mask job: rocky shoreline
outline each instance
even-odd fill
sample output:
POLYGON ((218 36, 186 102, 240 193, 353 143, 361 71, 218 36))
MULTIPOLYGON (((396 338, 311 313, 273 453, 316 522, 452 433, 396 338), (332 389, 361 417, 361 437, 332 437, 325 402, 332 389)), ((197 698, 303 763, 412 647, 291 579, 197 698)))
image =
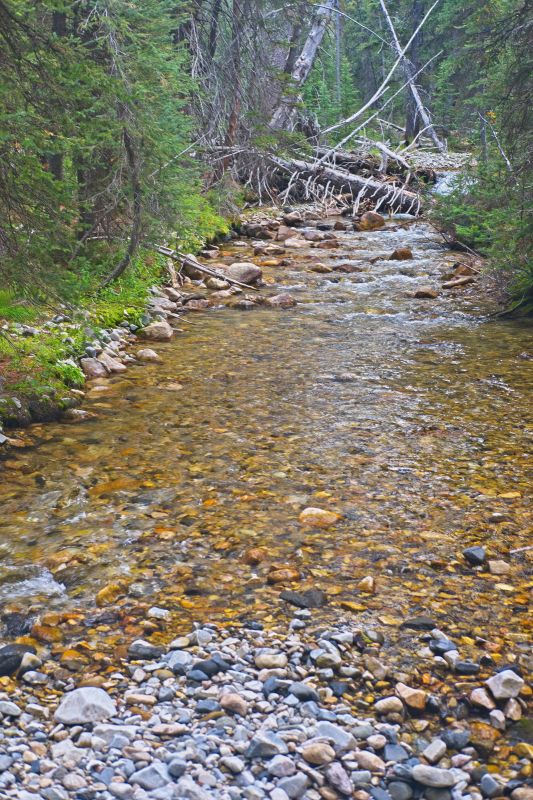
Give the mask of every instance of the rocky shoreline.
MULTIPOLYGON (((266 630, 252 621, 227 630, 208 624, 174 640, 166 647, 138 639, 130 644, 127 659, 104 675, 73 678, 56 677, 53 662, 42 667, 38 657, 10 646, 0 651, 2 732, 0 736, 0 789, 2 797, 20 800, 66 800, 71 797, 87 800, 149 800, 240 800, 303 798, 313 800, 353 797, 357 800, 473 800, 510 796, 512 800, 532 800, 533 746, 504 731, 521 717, 531 692, 521 676, 521 664, 503 665, 475 686, 457 712, 457 698, 435 695, 424 676, 414 684, 413 677, 388 666, 380 630, 357 630, 348 621, 325 627, 308 608, 296 609, 289 624, 266 630)), ((455 646, 424 617, 408 621, 413 635, 429 648, 428 673, 450 663, 458 676, 480 669, 461 667, 455 646)))

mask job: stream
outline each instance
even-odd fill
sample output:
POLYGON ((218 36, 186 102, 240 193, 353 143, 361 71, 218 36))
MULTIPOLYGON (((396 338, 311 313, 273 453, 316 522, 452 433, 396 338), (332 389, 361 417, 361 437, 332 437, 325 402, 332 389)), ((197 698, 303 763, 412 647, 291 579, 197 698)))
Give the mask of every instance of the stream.
MULTIPOLYGON (((528 499, 532 423, 533 327, 526 322, 490 319, 490 304, 474 286, 440 294, 436 299, 415 299, 412 292, 421 285, 438 286, 457 260, 428 224, 395 217, 381 231, 339 233, 340 248, 323 251, 308 245, 290 252, 291 266, 263 267, 267 283, 296 297, 299 305, 289 310, 261 308, 248 312, 225 308, 189 314, 172 342, 154 345, 163 361, 134 367, 89 389, 84 407, 98 417, 83 424, 34 425, 30 433, 36 445, 15 452, 0 469, 0 599, 6 627, 0 634, 5 642, 27 631, 20 619, 36 620, 31 639, 61 651, 64 642, 85 640, 105 654, 144 631, 166 640, 195 621, 224 623, 248 618, 267 623, 288 612, 279 594, 284 589, 323 588, 328 598, 323 620, 350 613, 357 624, 389 626, 393 645, 405 617, 428 613, 463 642, 465 656, 479 654, 480 641, 489 641, 504 660, 526 650, 531 554, 532 517, 528 499), (506 575, 468 565, 461 552, 473 544, 486 547, 489 558, 507 563, 506 575), (298 515, 308 506, 331 510, 342 516, 328 530, 303 526, 298 515), (297 569, 301 578, 285 585, 268 582, 273 567, 297 569), (359 272, 319 274, 310 270, 315 263, 355 265, 359 272), (407 261, 371 260, 401 247, 412 247, 414 258, 407 261), (171 611, 165 624, 147 623, 146 610, 153 605, 171 611), (376 579, 375 594, 362 592, 357 586, 366 575, 376 579), (255 564, 246 555, 251 548, 265 548, 264 556, 255 564)), ((222 261, 251 261, 251 246, 226 245, 222 261)))

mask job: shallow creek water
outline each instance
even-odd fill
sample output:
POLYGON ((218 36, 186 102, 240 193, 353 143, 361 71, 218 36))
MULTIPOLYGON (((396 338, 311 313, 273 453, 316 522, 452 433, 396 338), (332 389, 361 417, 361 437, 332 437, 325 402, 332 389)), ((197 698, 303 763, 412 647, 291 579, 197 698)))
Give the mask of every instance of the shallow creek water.
MULTIPOLYGON (((458 257, 443 249, 429 225, 390 220, 385 231, 339 234, 342 245, 337 250, 301 249, 291 252, 292 266, 265 268, 267 279, 296 297, 299 305, 288 311, 260 309, 248 313, 223 308, 189 315, 172 342, 156 345, 162 363, 131 367, 126 374, 111 378, 105 391, 90 390, 85 405, 98 418, 80 425, 56 424, 32 427, 35 447, 17 452, 0 471, 0 600, 4 611, 41 612, 42 642, 85 638, 106 650, 141 633, 149 606, 160 605, 173 613, 160 634, 167 639, 196 620, 224 622, 244 618, 268 621, 288 612, 279 595, 283 586, 267 584, 272 563, 297 567, 302 577, 288 588, 320 587, 328 593, 329 605, 316 614, 353 617, 354 625, 386 625, 397 639, 401 622, 407 615, 430 614, 447 632, 461 636, 463 655, 475 655, 475 636, 488 638, 503 659, 526 647, 530 551, 509 552, 531 544, 532 517, 527 502, 532 425, 531 404, 533 328, 526 323, 490 320, 474 289, 441 294, 435 301, 412 298, 415 287, 437 283, 458 257), (500 577, 468 566, 460 553, 473 543, 486 546, 491 557, 510 563, 510 573, 500 577), (303 527, 297 517, 307 505, 338 511, 342 520, 327 530, 303 527), (318 274, 309 270, 316 262, 357 264, 362 272, 318 274), (413 261, 368 261, 399 246, 412 247, 413 261), (265 546, 266 559, 254 567, 244 562, 247 549, 265 546), (377 578, 375 595, 359 592, 356 585, 367 574, 377 578)), ((250 259, 250 248, 227 246, 225 262, 250 259)))

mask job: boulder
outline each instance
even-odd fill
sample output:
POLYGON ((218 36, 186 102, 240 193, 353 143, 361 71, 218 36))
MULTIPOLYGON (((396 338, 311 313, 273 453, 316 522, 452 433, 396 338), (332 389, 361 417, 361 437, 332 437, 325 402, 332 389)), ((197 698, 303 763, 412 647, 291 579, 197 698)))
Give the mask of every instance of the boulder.
POLYGON ((413 254, 411 248, 407 247, 400 247, 395 249, 389 257, 389 260, 409 260, 413 258, 413 254))
POLYGON ((250 262, 235 262, 228 267, 225 274, 230 278, 244 284, 253 285, 257 283, 262 277, 262 269, 256 265, 250 262))
POLYGON ((363 214, 357 224, 358 229, 362 231, 375 231, 385 226, 385 218, 377 212, 369 211, 363 214))
POLYGON ((98 356, 98 360, 103 364, 110 373, 118 373, 125 372, 127 368, 122 362, 105 352, 103 352, 98 356))
POLYGON ((138 331, 138 335, 142 338, 157 341, 167 341, 171 339, 173 335, 173 330, 169 324, 169 323, 164 320, 159 320, 151 323, 138 331))
POLYGON ((83 687, 68 693, 64 696, 54 716, 56 721, 65 725, 76 725, 102 721, 114 716, 116 712, 116 705, 107 692, 100 688, 92 687, 83 687))
POLYGON ((110 372, 104 364, 96 358, 90 357, 80 359, 80 365, 83 372, 86 377, 92 379, 92 378, 107 377, 110 372))
POLYGON ((161 360, 160 356, 153 350, 149 348, 144 348, 137 352, 136 356, 139 361, 148 362, 155 362, 161 360))

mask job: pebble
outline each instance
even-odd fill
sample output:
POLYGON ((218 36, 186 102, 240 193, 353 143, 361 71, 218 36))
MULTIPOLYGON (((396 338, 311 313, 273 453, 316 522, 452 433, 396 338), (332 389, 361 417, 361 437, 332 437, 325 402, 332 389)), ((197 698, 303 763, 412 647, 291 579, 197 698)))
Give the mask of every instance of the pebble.
POLYGON ((486 559, 486 552, 484 547, 478 546, 473 546, 463 550, 463 555, 466 561, 473 566, 479 566, 483 564, 486 559))
POLYGON ((305 761, 316 766, 322 766, 329 763, 335 759, 335 750, 329 745, 322 742, 316 742, 304 746, 301 751, 301 754, 305 761))
POLYGON ((440 739, 434 739, 422 752, 423 757, 428 761, 433 764, 439 761, 446 754, 447 747, 444 741, 440 739))
MULTIPOLYGON (((376 657, 380 640, 372 637, 373 646, 361 655, 353 630, 343 625, 312 632, 312 612, 303 608, 293 617, 308 625, 304 633, 288 630, 285 639, 248 620, 245 629, 219 631, 214 625, 173 641, 170 650, 138 639, 129 649, 124 670, 106 673, 104 685, 111 693, 91 685, 65 692, 57 679, 45 676, 51 690, 35 703, 37 691, 19 683, 16 692, 0 699, 6 730, 23 732, 24 747, 19 746, 18 734, 0 739, 0 795, 19 800, 36 800, 40 791, 44 800, 67 800, 71 794, 82 800, 247 800, 298 798, 326 800, 353 796, 354 800, 409 800, 422 794, 428 800, 479 800, 493 797, 481 756, 468 746, 471 731, 459 720, 454 727, 440 727, 439 736, 429 743, 417 738, 431 724, 417 715, 403 722, 403 708, 426 709, 428 716, 441 711, 437 696, 403 682, 408 676, 376 657), (335 700, 336 684, 342 684, 350 695, 362 675, 369 693, 396 692, 378 700, 366 695, 358 710, 349 698, 335 700), (19 709, 19 716, 5 714, 11 703, 19 709), (57 718, 72 703, 67 722, 57 718), (322 656, 331 659, 336 666, 323 667, 322 656), (401 680, 383 684, 391 674, 401 680), (55 719, 49 712, 59 700, 55 719)), ((522 701, 508 695, 496 698, 492 690, 519 695, 524 681, 513 670, 503 669, 481 687, 468 688, 465 696, 489 699, 495 707, 490 709, 493 736, 506 727, 506 714, 520 717, 522 701)), ((515 745, 511 756, 519 761, 510 774, 517 773, 533 754, 525 742, 515 745)), ((440 642, 446 637, 432 625, 431 638, 440 642)), ((511 800, 533 800, 519 794, 511 800)), ((500 788, 502 779, 493 775, 500 788)))
POLYGON ((424 786, 436 788, 448 788, 454 786, 457 781, 454 774, 451 770, 420 764, 413 766, 412 775, 416 781, 424 786))
POLYGON ((385 715, 393 713, 402 713, 404 709, 403 704, 400 698, 392 696, 381 699, 377 703, 376 701, 375 708, 378 714, 385 715))
POLYGON ((331 763, 325 772, 327 780, 331 786, 343 795, 350 796, 353 791, 353 787, 352 782, 346 771, 339 762, 331 763))

